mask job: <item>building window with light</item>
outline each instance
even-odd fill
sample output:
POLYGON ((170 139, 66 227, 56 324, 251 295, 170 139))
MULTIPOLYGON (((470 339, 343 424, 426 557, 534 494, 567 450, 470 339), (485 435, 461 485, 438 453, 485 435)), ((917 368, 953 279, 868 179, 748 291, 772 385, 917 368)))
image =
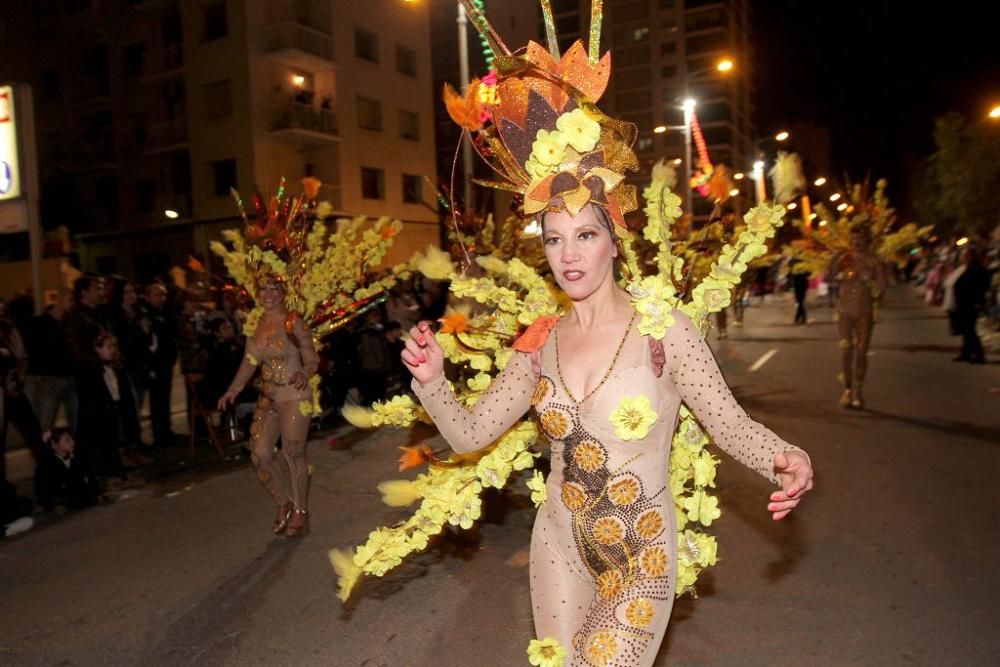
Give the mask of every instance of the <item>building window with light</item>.
POLYGON ((361 167, 361 183, 362 197, 365 199, 384 200, 385 196, 384 187, 384 170, 376 168, 361 167))
POLYGON ((417 78, 417 55, 416 50, 397 45, 396 50, 396 68, 399 73, 413 78, 417 78))
POLYGON ((206 42, 224 38, 228 35, 228 20, 226 6, 226 2, 215 2, 203 7, 203 41, 206 42))
POLYGON ((225 159, 227 160, 215 161, 210 163, 213 175, 214 192, 215 196, 222 197, 230 195, 230 189, 236 187, 237 183, 237 171, 235 159, 225 159))
POLYGON ((374 131, 382 131, 382 107, 379 101, 359 96, 358 95, 357 102, 358 126, 363 129, 374 131))
POLYGON ((422 202, 422 179, 419 175, 405 174, 402 175, 402 181, 403 203, 418 204, 422 202))
POLYGON ((379 63, 378 37, 377 34, 360 27, 356 27, 354 31, 355 53, 355 57, 374 63, 379 63))
POLYGON ((419 141, 420 137, 419 117, 418 113, 400 109, 399 114, 399 134, 400 138, 413 141, 419 141))

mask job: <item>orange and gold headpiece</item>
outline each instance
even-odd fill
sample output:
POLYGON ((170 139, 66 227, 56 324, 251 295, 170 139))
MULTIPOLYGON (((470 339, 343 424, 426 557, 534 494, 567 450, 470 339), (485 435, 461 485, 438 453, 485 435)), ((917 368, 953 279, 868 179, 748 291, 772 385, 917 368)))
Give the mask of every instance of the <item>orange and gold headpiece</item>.
POLYGON ((589 53, 579 40, 560 56, 549 0, 541 0, 549 49, 530 41, 522 55, 510 52, 479 9, 469 0, 463 0, 466 10, 494 54, 495 72, 470 84, 463 98, 447 85, 443 94, 450 117, 472 135, 477 151, 502 179, 477 183, 523 194, 525 215, 564 209, 574 216, 588 203, 604 207, 613 222, 625 229, 624 215, 637 208, 635 187, 624 183, 626 171, 639 169, 632 147, 638 132, 633 124, 615 120, 602 113, 595 104, 607 88, 611 67, 610 52, 598 59, 602 1, 593 0, 589 53))

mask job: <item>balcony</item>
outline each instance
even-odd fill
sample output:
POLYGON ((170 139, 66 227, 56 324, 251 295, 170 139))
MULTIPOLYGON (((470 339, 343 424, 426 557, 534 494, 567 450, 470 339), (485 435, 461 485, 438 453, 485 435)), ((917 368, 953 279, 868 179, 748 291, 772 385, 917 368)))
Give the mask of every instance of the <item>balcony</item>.
POLYGON ((285 21, 271 26, 267 29, 265 51, 268 56, 287 65, 311 71, 332 66, 334 62, 333 40, 329 34, 294 21, 285 21))
POLYGON ((292 101, 280 111, 270 134, 293 141, 304 147, 310 148, 340 141, 336 114, 332 110, 320 108, 310 104, 292 101))
POLYGON ((179 118, 150 125, 147 129, 143 148, 146 153, 157 153, 186 148, 188 144, 188 130, 185 118, 179 118))

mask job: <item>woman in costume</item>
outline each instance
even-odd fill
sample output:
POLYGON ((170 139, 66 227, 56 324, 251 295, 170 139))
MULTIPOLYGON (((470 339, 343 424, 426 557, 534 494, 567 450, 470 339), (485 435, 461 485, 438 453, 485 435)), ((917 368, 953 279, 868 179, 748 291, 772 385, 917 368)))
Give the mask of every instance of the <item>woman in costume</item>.
POLYGON ((827 271, 826 278, 828 282, 835 283, 839 286, 837 302, 837 322, 841 360, 841 374, 844 390, 839 404, 844 408, 864 409, 862 387, 867 368, 867 355, 875 320, 875 305, 887 285, 885 266, 872 248, 870 231, 864 223, 851 228, 851 248, 834 256, 827 271))
POLYGON ((549 500, 542 503, 534 528, 531 547, 531 594, 537 636, 554 639, 567 651, 571 665, 652 665, 666 629, 675 592, 677 553, 676 517, 667 481, 671 442, 682 399, 725 451, 780 486, 767 505, 775 520, 784 518, 813 486, 810 457, 749 418, 733 398, 701 333, 679 309, 661 341, 644 335, 630 296, 614 280, 624 253, 616 229, 625 227, 623 214, 635 208, 635 190, 623 183, 625 170, 638 166, 631 148, 636 128, 606 117, 591 103, 604 91, 611 68, 608 56, 598 62, 593 36, 590 57, 579 42, 560 58, 549 20, 550 54, 533 42, 522 59, 512 55, 468 2, 467 6, 482 33, 512 63, 494 86, 477 81, 464 99, 449 99, 449 111, 467 130, 480 132, 479 145, 485 144, 497 170, 524 195, 525 213, 541 217, 545 253, 556 282, 573 303, 565 317, 539 317, 515 343, 515 354, 471 411, 458 403, 443 374, 443 352, 428 322, 412 328, 402 358, 414 377, 412 388, 451 447, 461 453, 486 448, 532 408, 551 444, 552 469, 545 485, 549 500), (494 124, 482 133, 484 115, 494 124))
POLYGON ((285 305, 285 286, 275 275, 264 273, 258 277, 258 298, 264 311, 253 335, 247 337, 244 359, 227 391, 217 402, 220 411, 232 404, 259 367, 261 372, 261 392, 253 418, 250 441, 251 457, 259 479, 278 507, 272 529, 276 535, 298 536, 308 531, 307 501, 309 480, 306 448, 311 412, 300 409, 303 402, 313 403, 309 379, 318 371, 318 357, 310 332, 299 315, 289 312, 285 305), (291 488, 282 483, 283 467, 276 459, 274 449, 280 435, 291 488))

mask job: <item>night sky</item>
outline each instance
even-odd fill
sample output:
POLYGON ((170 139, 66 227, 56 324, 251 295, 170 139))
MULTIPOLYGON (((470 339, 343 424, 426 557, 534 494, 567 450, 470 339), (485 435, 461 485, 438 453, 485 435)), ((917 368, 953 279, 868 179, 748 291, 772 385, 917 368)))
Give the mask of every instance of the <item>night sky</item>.
POLYGON ((993 2, 892 2, 881 0, 841 0, 837 2, 802 0, 754 0, 757 126, 762 135, 797 121, 812 119, 831 130, 833 168, 850 171, 856 180, 867 170, 890 179, 890 196, 905 208, 906 166, 933 152, 933 119, 951 109, 982 120, 992 104, 1000 103, 1000 31, 995 14, 986 10, 993 2))

